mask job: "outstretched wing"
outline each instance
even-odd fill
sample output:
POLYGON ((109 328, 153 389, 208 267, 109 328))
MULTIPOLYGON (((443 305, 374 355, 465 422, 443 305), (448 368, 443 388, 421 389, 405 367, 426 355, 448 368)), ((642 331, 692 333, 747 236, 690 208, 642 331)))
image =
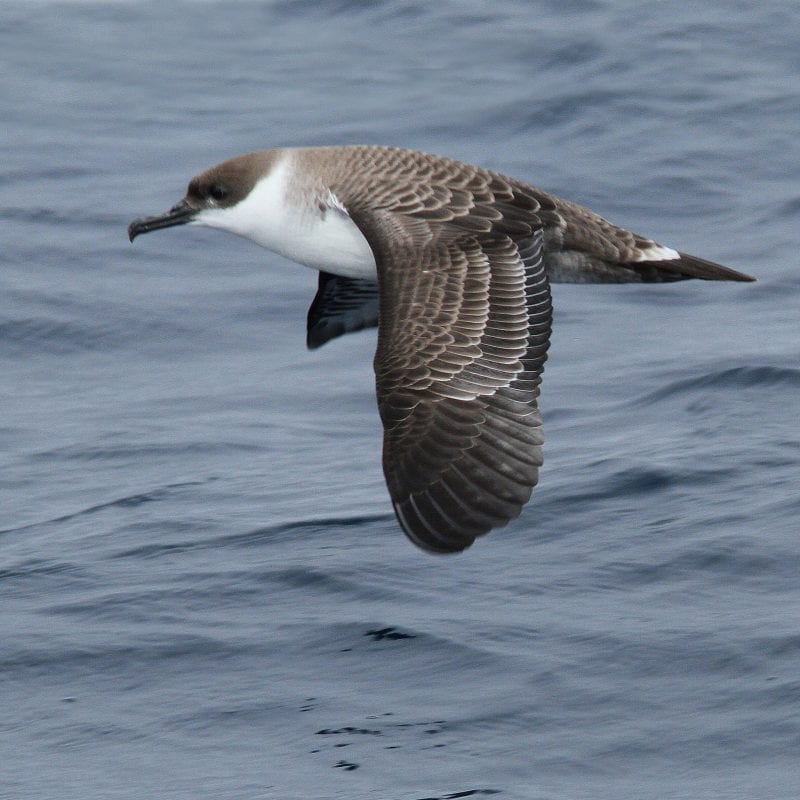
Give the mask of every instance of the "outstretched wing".
POLYGON ((382 301, 375 367, 379 409, 384 426, 383 467, 395 511, 407 535, 419 546, 433 552, 456 552, 467 547, 478 537, 518 516, 537 481, 543 439, 537 401, 551 326, 550 292, 542 261, 542 229, 518 240, 506 234, 482 233, 436 238, 423 246, 383 250, 377 261, 382 301))

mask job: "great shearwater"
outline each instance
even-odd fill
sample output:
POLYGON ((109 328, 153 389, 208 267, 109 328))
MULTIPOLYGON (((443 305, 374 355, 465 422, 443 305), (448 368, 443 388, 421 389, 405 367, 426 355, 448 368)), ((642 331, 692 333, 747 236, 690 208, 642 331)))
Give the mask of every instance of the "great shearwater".
POLYGON ((431 552, 460 552, 477 538, 517 517, 530 496, 542 462, 542 424, 537 402, 551 328, 552 312, 549 282, 662 282, 688 279, 751 281, 751 276, 678 251, 618 227, 585 208, 503 175, 447 158, 392 147, 338 146, 265 150, 236 156, 192 178, 185 197, 165 214, 134 220, 127 230, 131 241, 141 233, 187 223, 226 230, 319 271, 318 290, 307 317, 307 345, 314 348, 343 333, 378 325, 378 341, 374 361, 378 406, 384 428, 383 465, 388 488, 400 526, 417 546, 431 552))

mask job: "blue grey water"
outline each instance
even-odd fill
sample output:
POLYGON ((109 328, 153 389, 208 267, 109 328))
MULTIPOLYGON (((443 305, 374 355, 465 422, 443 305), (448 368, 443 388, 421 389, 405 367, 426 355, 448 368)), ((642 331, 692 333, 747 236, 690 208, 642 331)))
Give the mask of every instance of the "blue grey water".
POLYGON ((795 798, 800 796, 800 263, 800 26, 795 2, 572 0, 565 2, 33 2, 6 0, 0 9, 0 206, 0 798, 9 799, 475 798, 795 798), (541 398, 547 441, 541 481, 520 519, 456 557, 430 557, 409 544, 393 519, 380 469, 381 436, 371 376, 374 331, 347 336, 311 353, 304 348, 304 319, 317 276, 242 240, 198 228, 172 229, 127 243, 128 221, 172 206, 196 171, 234 154, 270 145, 386 143, 438 152, 500 170, 590 206, 621 225, 757 276, 758 284, 684 283, 660 286, 555 286, 555 331, 541 398))

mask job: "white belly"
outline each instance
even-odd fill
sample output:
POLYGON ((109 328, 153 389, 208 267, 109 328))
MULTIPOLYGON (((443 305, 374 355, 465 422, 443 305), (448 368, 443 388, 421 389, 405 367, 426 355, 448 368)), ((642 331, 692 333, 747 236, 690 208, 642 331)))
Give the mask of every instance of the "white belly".
POLYGON ((376 278, 376 265, 373 253, 362 233, 346 212, 335 208, 328 208, 323 215, 314 213, 295 216, 285 220, 280 241, 255 241, 290 259, 318 270, 353 278, 376 278))

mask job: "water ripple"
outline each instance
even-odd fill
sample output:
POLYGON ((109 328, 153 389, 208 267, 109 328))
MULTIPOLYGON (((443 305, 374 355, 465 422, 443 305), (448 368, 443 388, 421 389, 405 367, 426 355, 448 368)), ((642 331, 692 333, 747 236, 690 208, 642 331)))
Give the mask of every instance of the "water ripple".
POLYGON ((641 396, 633 403, 643 405, 681 395, 689 394, 708 389, 742 389, 771 387, 800 388, 800 368, 772 366, 756 366, 744 365, 736 367, 714 371, 687 379, 676 380, 650 393, 641 396))
POLYGON ((56 524, 86 516, 93 515, 117 507, 129 508, 138 506, 146 503, 159 501, 165 498, 176 490, 201 485, 205 482, 191 481, 171 484, 146 492, 138 493, 117 498, 109 501, 84 508, 74 512, 12 528, 0 529, 0 534, 8 534, 50 525, 56 524))
POLYGON ((91 322, 84 320, 80 322, 48 316, 30 316, 0 321, 0 354, 15 357, 27 357, 38 354, 61 355, 86 351, 106 351, 129 347, 132 338, 161 342, 169 340, 178 333, 185 334, 187 330, 172 322, 116 319, 106 322, 91 322))

